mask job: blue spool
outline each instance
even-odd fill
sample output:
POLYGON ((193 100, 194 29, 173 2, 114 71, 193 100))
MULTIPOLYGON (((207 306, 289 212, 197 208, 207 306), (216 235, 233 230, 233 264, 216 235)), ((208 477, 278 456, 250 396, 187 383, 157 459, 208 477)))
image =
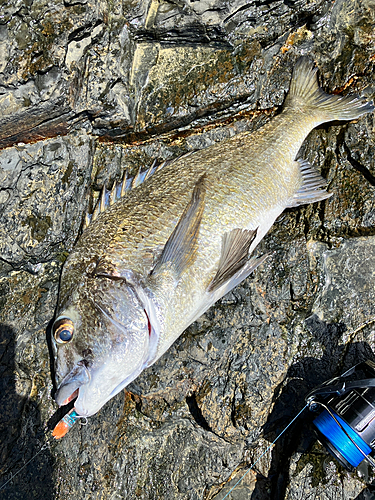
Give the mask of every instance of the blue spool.
MULTIPOLYGON (((330 414, 325 409, 314 421, 314 423, 317 428, 328 440, 334 447, 353 467, 357 467, 362 462, 365 457, 356 447, 343 430, 336 422, 330 414)), ((368 444, 341 418, 336 414, 334 414, 336 418, 351 438, 364 453, 367 457, 372 450, 368 444)))

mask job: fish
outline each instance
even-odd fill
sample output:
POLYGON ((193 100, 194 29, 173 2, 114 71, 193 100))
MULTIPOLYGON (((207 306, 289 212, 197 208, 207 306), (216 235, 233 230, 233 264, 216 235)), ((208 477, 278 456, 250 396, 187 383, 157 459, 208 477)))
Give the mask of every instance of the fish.
POLYGON ((51 330, 56 388, 55 399, 60 407, 74 400, 74 416, 93 416, 112 398, 161 357, 182 333, 213 304, 246 278, 267 258, 267 254, 257 258, 252 256, 255 249, 285 208, 326 200, 332 193, 327 192, 327 183, 308 161, 298 157, 300 147, 311 130, 323 123, 335 120, 353 120, 374 110, 373 103, 357 96, 328 95, 319 87, 316 67, 308 57, 301 57, 295 64, 288 93, 281 112, 255 132, 243 132, 217 144, 178 158, 159 168, 153 167, 145 174, 139 174, 132 180, 126 178, 108 194, 105 190, 98 207, 63 266, 55 319, 51 330))

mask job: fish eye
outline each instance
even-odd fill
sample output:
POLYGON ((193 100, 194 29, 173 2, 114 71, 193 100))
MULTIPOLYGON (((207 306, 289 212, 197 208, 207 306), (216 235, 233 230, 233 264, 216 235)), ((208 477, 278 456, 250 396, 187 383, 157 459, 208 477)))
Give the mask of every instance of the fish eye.
POLYGON ((73 337, 74 331, 74 324, 70 319, 66 318, 60 318, 53 326, 53 334, 56 342, 61 343, 66 343, 71 341, 73 337))

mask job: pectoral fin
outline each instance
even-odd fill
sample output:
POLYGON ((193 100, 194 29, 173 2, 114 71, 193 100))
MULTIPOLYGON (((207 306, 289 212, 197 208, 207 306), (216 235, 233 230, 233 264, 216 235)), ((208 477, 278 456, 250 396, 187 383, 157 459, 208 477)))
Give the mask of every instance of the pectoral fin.
POLYGON ((156 274, 161 267, 168 264, 177 279, 182 273, 194 260, 197 249, 197 243, 201 221, 204 209, 204 201, 205 195, 204 176, 202 176, 194 188, 191 199, 184 211, 177 225, 167 241, 163 250, 151 274, 156 274))
POLYGON ((333 193, 328 193, 325 189, 327 184, 326 180, 322 177, 308 161, 300 159, 297 162, 302 175, 303 183, 300 189, 296 193, 288 205, 289 208, 324 200, 330 197, 333 193))
MULTIPOLYGON (((216 291, 226 283, 228 284, 230 289, 247 276, 258 264, 256 260, 249 260, 249 249, 257 234, 257 230, 234 229, 230 232, 223 235, 222 247, 218 270, 215 276, 209 285, 207 291, 212 292, 216 291), (236 277, 240 270, 245 270, 245 276, 238 280, 236 277), (230 283, 234 280, 235 284, 230 283)), ((241 271, 241 276, 244 276, 241 271)))

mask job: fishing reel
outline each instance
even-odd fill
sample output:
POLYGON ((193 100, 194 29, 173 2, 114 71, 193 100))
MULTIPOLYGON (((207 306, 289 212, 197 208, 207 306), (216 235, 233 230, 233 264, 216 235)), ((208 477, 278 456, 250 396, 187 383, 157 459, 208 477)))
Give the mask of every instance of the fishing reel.
POLYGON ((365 459, 375 469, 375 460, 370 455, 375 449, 375 363, 368 360, 351 368, 340 376, 329 380, 325 382, 310 392, 305 398, 310 410, 320 412, 313 422, 317 430, 319 439, 328 450, 347 470, 352 471, 365 459))

